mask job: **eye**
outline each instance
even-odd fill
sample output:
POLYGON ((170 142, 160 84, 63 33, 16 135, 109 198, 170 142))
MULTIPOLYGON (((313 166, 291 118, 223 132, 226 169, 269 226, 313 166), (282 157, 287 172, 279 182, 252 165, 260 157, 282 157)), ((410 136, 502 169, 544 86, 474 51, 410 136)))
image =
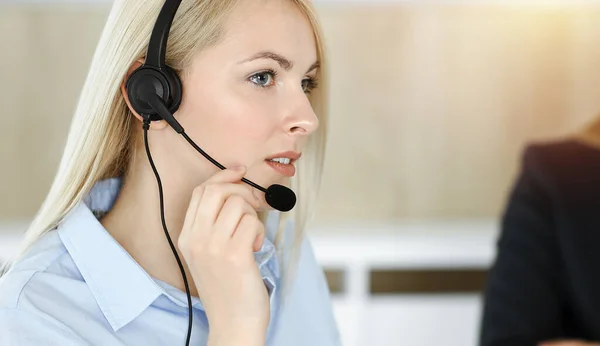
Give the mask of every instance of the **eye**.
POLYGON ((307 78, 302 80, 302 88, 306 94, 310 94, 312 91, 318 87, 318 83, 316 79, 312 77, 307 78))
POLYGON ((274 71, 270 70, 271 71, 265 71, 257 73, 249 77, 249 80, 256 85, 264 88, 269 87, 273 85, 276 74, 274 71))

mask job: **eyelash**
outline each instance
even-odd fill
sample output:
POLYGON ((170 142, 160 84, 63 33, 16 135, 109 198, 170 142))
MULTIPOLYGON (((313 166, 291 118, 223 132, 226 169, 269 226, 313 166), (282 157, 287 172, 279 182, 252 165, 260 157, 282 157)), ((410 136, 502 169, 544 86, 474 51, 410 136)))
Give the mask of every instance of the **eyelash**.
MULTIPOLYGON (((264 86, 256 83, 252 79, 262 75, 271 75, 271 78, 275 79, 278 74, 275 70, 270 69, 264 71, 258 72, 252 75, 248 79, 253 86, 263 90, 268 88, 273 85, 268 85, 264 86)), ((305 93, 308 95, 315 89, 318 87, 318 80, 313 77, 307 77, 301 82, 307 82, 305 93)))

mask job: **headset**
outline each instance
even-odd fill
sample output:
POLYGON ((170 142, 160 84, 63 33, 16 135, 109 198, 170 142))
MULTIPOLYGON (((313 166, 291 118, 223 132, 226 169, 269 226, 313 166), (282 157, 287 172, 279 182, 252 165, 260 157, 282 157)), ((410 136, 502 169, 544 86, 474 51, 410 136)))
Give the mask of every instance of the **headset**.
MULTIPOLYGON (((191 335, 193 314, 189 286, 183 266, 168 232, 164 215, 164 205, 162 183, 149 149, 148 140, 148 130, 152 121, 165 120, 175 131, 183 136, 188 142, 193 147, 208 160, 222 170, 226 168, 201 149, 186 133, 184 129, 174 116, 181 103, 182 97, 182 83, 175 70, 165 63, 168 36, 173 20, 182 0, 166 0, 158 16, 150 37, 144 64, 135 70, 128 78, 126 82, 126 88, 130 103, 133 109, 143 117, 144 140, 147 156, 156 178, 159 191, 161 220, 166 237, 180 269, 186 290, 189 318, 186 345, 189 345, 191 335)), ((296 205, 296 195, 292 190, 282 185, 274 184, 265 189, 259 185, 243 177, 242 181, 265 193, 265 199, 268 204, 275 209, 284 212, 290 211, 296 205)))

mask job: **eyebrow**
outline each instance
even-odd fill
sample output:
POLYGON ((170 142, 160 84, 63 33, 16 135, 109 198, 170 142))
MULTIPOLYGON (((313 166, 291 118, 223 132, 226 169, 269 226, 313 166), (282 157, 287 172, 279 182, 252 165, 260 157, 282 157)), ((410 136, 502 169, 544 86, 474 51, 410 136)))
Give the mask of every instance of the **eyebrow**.
MULTIPOLYGON (((288 71, 292 69, 294 65, 291 61, 280 55, 276 53, 268 51, 264 51, 256 54, 251 57, 240 62, 239 64, 245 63, 260 59, 270 59, 276 61, 284 70, 288 71)), ((320 63, 318 62, 313 63, 306 73, 308 73, 317 68, 320 67, 320 63)))

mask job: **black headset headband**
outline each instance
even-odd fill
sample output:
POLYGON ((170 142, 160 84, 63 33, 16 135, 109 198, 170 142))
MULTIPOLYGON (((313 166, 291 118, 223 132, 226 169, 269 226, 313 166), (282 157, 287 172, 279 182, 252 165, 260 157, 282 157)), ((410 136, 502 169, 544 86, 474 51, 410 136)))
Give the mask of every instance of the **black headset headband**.
POLYGON ((170 29, 176 13, 181 2, 181 0, 167 0, 163 6, 160 12, 152 32, 147 50, 145 65, 154 67, 160 69, 165 67, 165 60, 167 43, 170 29))
POLYGON ((126 87, 132 108, 143 117, 152 121, 165 120, 179 133, 180 126, 172 116, 177 110, 182 100, 182 87, 180 79, 175 71, 165 63, 167 44, 170 29, 181 0, 166 0, 160 12, 152 32, 148 45, 145 63, 133 72, 127 81, 126 87), (161 114, 157 111, 157 107, 166 108, 161 114), (157 100, 155 94, 162 100, 160 105, 156 104, 157 100))

